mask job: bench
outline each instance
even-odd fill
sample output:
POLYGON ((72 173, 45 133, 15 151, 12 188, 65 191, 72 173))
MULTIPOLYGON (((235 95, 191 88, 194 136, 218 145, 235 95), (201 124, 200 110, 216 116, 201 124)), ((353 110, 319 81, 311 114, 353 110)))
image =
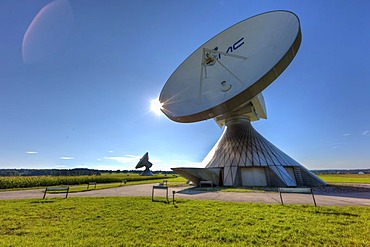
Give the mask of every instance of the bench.
POLYGON ((168 184, 168 180, 163 180, 163 182, 158 184, 161 186, 167 186, 168 184))
POLYGON ((168 196, 168 186, 160 185, 154 185, 152 189, 152 201, 154 201, 154 191, 155 189, 166 190, 166 197, 167 203, 169 203, 168 196))
POLYGON ((307 194, 311 194, 313 199, 314 205, 317 206, 315 198, 313 193, 312 188, 278 188, 279 193, 282 205, 284 205, 283 200, 282 193, 292 193, 307 194))
POLYGON ((94 182, 88 182, 87 188, 88 190, 90 185, 94 185, 94 189, 96 189, 96 184, 98 183, 94 182))
POLYGON ((121 185, 126 185, 127 181, 128 180, 122 180, 120 185, 123 186, 121 185))
POLYGON ((69 187, 57 187, 59 188, 53 187, 47 187, 45 190, 44 194, 43 199, 45 199, 46 193, 49 191, 65 191, 66 193, 65 199, 66 198, 67 198, 69 191, 69 187))
POLYGON ((199 187, 201 187, 205 185, 210 185, 208 186, 213 187, 213 185, 212 181, 203 180, 199 182, 199 187))

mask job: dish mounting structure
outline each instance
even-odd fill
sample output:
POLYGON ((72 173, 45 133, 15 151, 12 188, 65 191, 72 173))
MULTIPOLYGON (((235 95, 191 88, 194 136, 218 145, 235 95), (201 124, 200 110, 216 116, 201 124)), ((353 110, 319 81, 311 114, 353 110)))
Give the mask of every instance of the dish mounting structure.
POLYGON ((208 41, 191 54, 173 73, 164 86, 159 97, 162 112, 173 121, 185 123, 195 122, 213 118, 220 127, 226 126, 222 135, 217 143, 204 160, 205 168, 170 168, 196 184, 203 180, 210 180, 214 185, 233 186, 299 186, 322 186, 326 183, 268 141, 253 128, 250 122, 263 118, 267 118, 266 109, 262 91, 276 79, 287 67, 296 55, 301 43, 301 31, 299 19, 294 13, 287 11, 271 11, 247 19, 232 26, 208 41))

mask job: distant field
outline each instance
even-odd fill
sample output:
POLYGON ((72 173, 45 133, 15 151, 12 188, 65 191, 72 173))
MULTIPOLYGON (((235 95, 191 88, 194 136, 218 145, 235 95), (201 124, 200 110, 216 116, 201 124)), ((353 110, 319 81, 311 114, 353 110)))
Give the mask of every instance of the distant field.
POLYGON ((370 246, 370 211, 368 207, 317 207, 301 205, 277 205, 186 200, 178 200, 175 206, 163 202, 163 198, 157 198, 157 202, 152 202, 149 197, 110 197, 106 198, 73 198, 61 199, 0 201, 0 246, 158 246, 308 246, 370 246))
POLYGON ((320 177, 320 178, 329 183, 353 183, 370 184, 370 174, 323 174, 318 176, 320 177))
POLYGON ((160 180, 177 177, 176 175, 171 175, 158 174, 154 176, 141 176, 138 174, 104 174, 100 176, 40 176, 26 176, 4 177, 0 177, 0 189, 25 188, 44 187, 48 186, 71 185, 77 185, 86 184, 89 182, 97 182, 98 184, 117 183, 117 187, 122 180, 127 180, 128 182, 149 180, 153 183, 153 180, 160 180))

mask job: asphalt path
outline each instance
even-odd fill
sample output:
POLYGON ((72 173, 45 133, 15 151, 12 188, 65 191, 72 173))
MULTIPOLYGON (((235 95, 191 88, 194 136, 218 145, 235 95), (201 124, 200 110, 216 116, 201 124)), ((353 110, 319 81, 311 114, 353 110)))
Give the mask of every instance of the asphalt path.
MULTIPOLYGON (((195 190, 191 187, 168 187, 168 195, 171 202, 172 200, 173 190, 175 193, 175 198, 181 198, 201 200, 211 200, 237 202, 247 202, 258 203, 277 204, 281 203, 279 193, 275 192, 249 192, 245 193, 237 192, 207 191, 199 190, 195 190)), ((370 190, 365 192, 344 192, 340 193, 332 192, 321 192, 315 193, 315 199, 318 206, 370 206, 370 190)), ((83 192, 69 193, 68 198, 73 197, 109 197, 132 196, 152 196, 152 189, 154 184, 146 184, 142 185, 123 186, 114 188, 87 191, 83 192)), ((44 194, 44 189, 37 189, 33 190, 24 190, 0 192, 0 200, 25 199, 42 199, 44 194)), ((313 200, 310 194, 283 193, 284 204, 313 204, 313 200)), ((155 189, 154 194, 156 200, 163 200, 166 194, 166 190, 159 190, 155 189)), ((65 193, 57 194, 53 194, 47 193, 46 198, 65 197, 65 193)))

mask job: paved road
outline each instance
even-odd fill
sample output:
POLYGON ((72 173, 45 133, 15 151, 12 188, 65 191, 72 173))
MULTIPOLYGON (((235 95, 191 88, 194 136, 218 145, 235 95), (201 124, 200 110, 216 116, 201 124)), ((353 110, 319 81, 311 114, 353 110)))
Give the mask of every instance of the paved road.
MULTIPOLYGON (((273 192, 256 192, 246 193, 228 192, 214 191, 210 192, 206 191, 196 191, 185 187, 175 187, 173 188, 169 187, 169 197, 172 197, 172 191, 176 191, 175 198, 182 198, 204 200, 235 201, 238 202, 253 202, 275 204, 280 203, 279 193, 273 192)), ((323 193, 315 194, 315 198, 318 206, 329 206, 333 205, 344 206, 352 205, 363 206, 370 206, 370 192, 350 192, 346 193, 323 193)), ((119 196, 151 196, 153 184, 146 184, 144 185, 133 185, 107 189, 86 191, 87 192, 70 193, 68 197, 96 197, 119 196)), ((44 189, 39 189, 35 190, 27 190, 0 192, 0 200, 35 198, 42 199, 44 191, 44 189)), ((289 204, 313 204, 312 197, 311 195, 303 194, 283 194, 284 203, 289 204)), ((165 196, 165 191, 163 190, 155 190, 155 196, 165 196)), ((66 194, 47 194, 47 198, 56 197, 64 197, 66 194)))

